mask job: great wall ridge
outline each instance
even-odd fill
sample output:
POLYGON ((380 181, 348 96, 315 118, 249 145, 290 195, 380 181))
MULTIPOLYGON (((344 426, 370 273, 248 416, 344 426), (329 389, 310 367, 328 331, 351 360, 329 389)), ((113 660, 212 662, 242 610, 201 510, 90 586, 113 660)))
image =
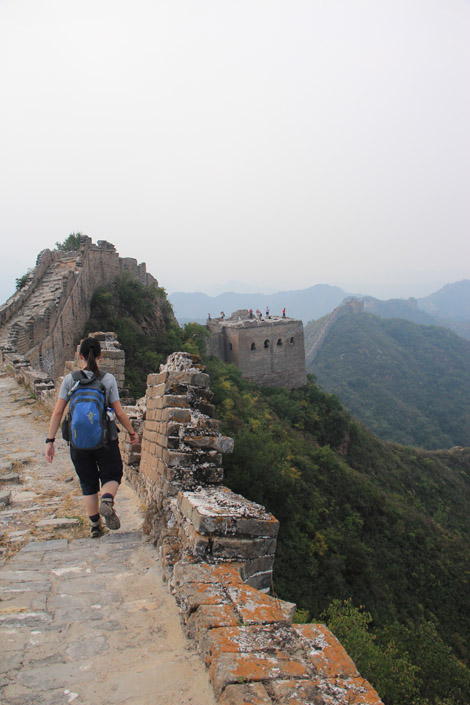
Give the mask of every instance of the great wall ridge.
MULTIPOLYGON (((141 438, 140 448, 134 449, 123 431, 119 437, 126 467, 126 478, 147 505, 146 531, 157 547, 158 556, 179 607, 188 635, 195 640, 207 666, 217 699, 224 705, 289 705, 313 703, 317 705, 380 704, 379 696, 361 676, 341 645, 323 624, 292 624, 294 605, 269 596, 278 522, 263 508, 223 487, 222 452, 231 452, 232 440, 221 436, 211 400, 210 381, 197 359, 184 353, 174 353, 160 371, 148 376, 146 397, 127 409, 141 438)), ((30 291, 10 299, 2 310, 2 362, 14 370, 17 379, 31 388, 49 407, 54 403, 59 363, 55 358, 57 336, 76 335, 69 317, 67 326, 64 311, 76 311, 80 301, 90 303, 93 286, 109 282, 123 270, 123 262, 132 263, 131 271, 142 280, 146 268, 132 260, 122 260, 108 243, 97 247, 86 241, 79 268, 64 256, 38 257, 42 275, 30 277, 30 291), (44 312, 34 295, 51 289, 52 273, 62 271, 58 263, 74 273, 63 276, 53 301, 49 295, 44 312), (114 276, 98 274, 109 260, 114 276), (22 344, 22 352, 13 349, 15 340, 22 344), (38 339, 42 324, 47 340, 38 339), (49 364, 50 373, 45 380, 44 363, 49 364), (26 357, 29 350, 33 352, 33 361, 26 357), (42 365, 42 371, 36 369, 34 363, 42 365)), ((103 333, 103 368, 122 375, 125 355, 112 334, 103 333)), ((77 357, 70 362, 63 361, 61 373, 77 367, 77 357)))
POLYGON ((44 250, 39 253, 34 269, 28 274, 25 285, 9 298, 0 308, 0 347, 24 356, 43 377, 55 379, 62 374, 65 361, 73 357, 76 343, 89 316, 91 299, 96 289, 110 284, 121 274, 126 273, 146 285, 157 282, 146 270, 146 264, 138 264, 134 258, 121 258, 111 243, 100 241, 95 245, 88 236, 81 236, 79 251, 44 250))

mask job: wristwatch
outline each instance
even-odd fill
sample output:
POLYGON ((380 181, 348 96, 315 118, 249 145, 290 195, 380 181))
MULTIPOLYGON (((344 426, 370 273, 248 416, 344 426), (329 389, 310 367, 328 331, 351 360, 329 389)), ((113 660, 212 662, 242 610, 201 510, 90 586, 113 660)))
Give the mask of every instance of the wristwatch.
POLYGON ((55 442, 55 438, 46 438, 45 442, 46 444, 49 443, 53 443, 55 442))

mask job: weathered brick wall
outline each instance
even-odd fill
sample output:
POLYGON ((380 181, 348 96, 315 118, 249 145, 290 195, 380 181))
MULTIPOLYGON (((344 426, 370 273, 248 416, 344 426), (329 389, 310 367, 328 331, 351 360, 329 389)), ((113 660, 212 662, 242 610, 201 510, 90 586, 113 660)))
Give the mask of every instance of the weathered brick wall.
POLYGON ((0 328, 6 324, 22 307, 27 300, 38 285, 53 259, 52 251, 46 249, 40 252, 37 258, 34 271, 30 272, 27 278, 26 285, 12 295, 5 303, 0 306, 0 328))
POLYGON ((219 422, 213 419, 209 379, 197 358, 183 353, 171 355, 158 374, 149 375, 146 399, 126 409, 141 437, 141 446, 132 447, 126 433, 119 434, 128 481, 135 487, 147 504, 146 529, 158 548, 163 566, 180 609, 188 634, 195 640, 208 668, 213 687, 221 705, 349 705, 355 704, 381 705, 377 693, 359 674, 354 664, 331 632, 322 624, 292 625, 295 605, 269 596, 278 522, 265 509, 222 486, 221 453, 232 451, 232 440, 220 435, 219 422))
POLYGON ((145 264, 138 264, 134 258, 120 258, 113 245, 101 240, 95 246, 89 237, 82 235, 80 251, 76 252, 44 251, 39 255, 36 267, 29 277, 27 285, 0 308, 0 343, 4 349, 25 356, 33 367, 54 378, 62 374, 64 363, 73 356, 77 338, 89 316, 91 299, 96 289, 111 282, 122 273, 127 272, 146 285, 157 282, 146 270, 145 264))
POLYGON ((306 385, 306 374, 303 325, 301 321, 277 316, 261 320, 249 318, 248 311, 238 311, 228 319, 215 319, 207 324, 211 333, 208 345, 208 353, 238 366, 244 377, 265 385, 295 388, 306 385))
POLYGON ((342 304, 333 310, 326 319, 323 324, 314 337, 307 341, 305 357, 306 357, 306 363, 310 366, 322 348, 330 331, 338 320, 351 312, 357 314, 364 312, 364 300, 360 300, 352 299, 342 304))

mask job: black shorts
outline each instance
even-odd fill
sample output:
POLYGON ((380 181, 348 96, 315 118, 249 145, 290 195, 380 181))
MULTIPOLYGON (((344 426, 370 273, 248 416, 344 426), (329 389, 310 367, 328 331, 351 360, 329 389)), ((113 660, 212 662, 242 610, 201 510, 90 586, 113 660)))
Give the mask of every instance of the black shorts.
POLYGON ((102 487, 107 482, 114 481, 120 484, 123 474, 123 466, 119 448, 119 442, 116 440, 103 447, 95 450, 81 450, 70 447, 71 458, 80 481, 83 495, 90 495, 99 493, 100 483, 102 487))

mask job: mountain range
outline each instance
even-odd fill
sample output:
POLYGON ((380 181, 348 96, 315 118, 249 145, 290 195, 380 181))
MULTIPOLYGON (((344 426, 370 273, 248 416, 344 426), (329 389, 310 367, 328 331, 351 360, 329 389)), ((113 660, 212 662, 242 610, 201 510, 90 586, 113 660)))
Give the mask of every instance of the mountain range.
MULTIPOLYGON (((180 325, 191 321, 205 323, 209 314, 216 318, 222 310, 227 316, 239 309, 259 309, 264 313, 267 305, 272 313, 280 313, 286 307, 287 316, 300 319, 306 324, 311 321, 323 317, 352 295, 338 287, 325 284, 319 284, 305 289, 279 292, 272 294, 226 292, 213 297, 200 292, 189 293, 176 292, 168 296, 180 325)), ((369 296, 355 295, 354 297, 364 299, 364 310, 383 318, 402 318, 419 324, 438 325, 449 328, 459 335, 470 340, 470 280, 463 280, 445 286, 435 293, 423 298, 392 299, 385 301, 369 296)))
POLYGON ((442 327, 418 324, 398 318, 381 318, 366 312, 356 313, 343 306, 333 314, 306 325, 307 372, 315 374, 317 381, 324 390, 335 394, 350 412, 382 439, 430 449, 470 446, 470 342, 442 327))

